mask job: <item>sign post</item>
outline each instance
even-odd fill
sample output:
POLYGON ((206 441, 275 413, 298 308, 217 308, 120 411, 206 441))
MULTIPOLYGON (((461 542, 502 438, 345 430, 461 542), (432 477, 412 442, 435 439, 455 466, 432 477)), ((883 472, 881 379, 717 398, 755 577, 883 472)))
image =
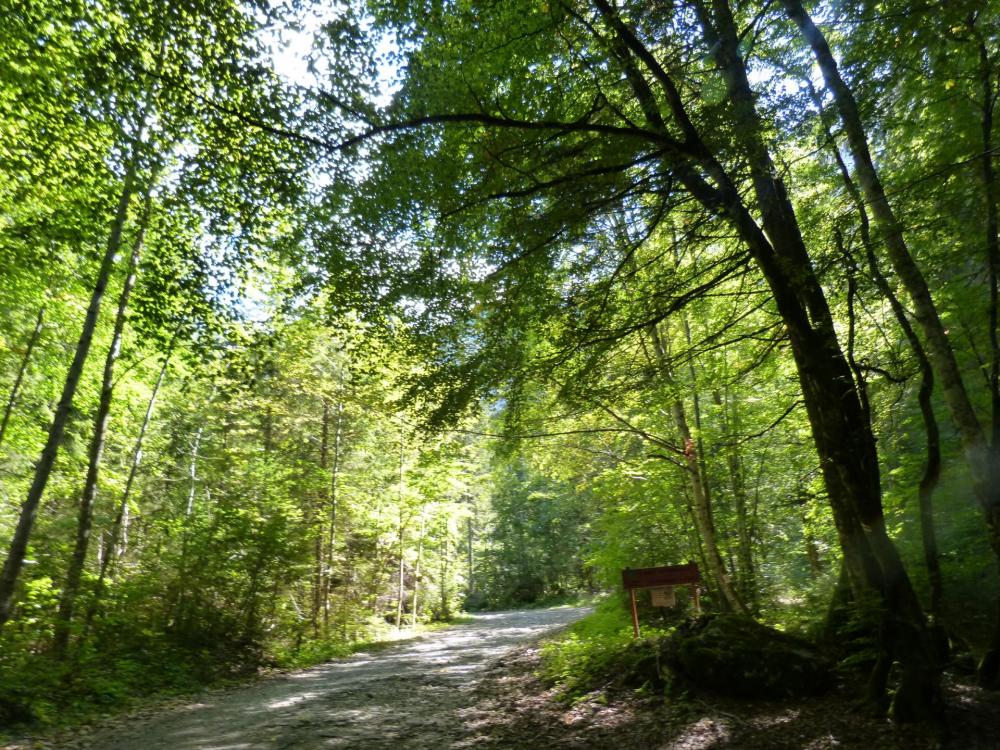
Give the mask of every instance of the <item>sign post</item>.
POLYGON ((629 591, 634 634, 635 639, 640 636, 636 600, 636 589, 648 588, 659 589, 681 585, 694 585, 693 595, 696 611, 700 613, 700 601, 698 585, 701 581, 700 572, 696 563, 689 563, 684 565, 635 569, 627 568, 622 571, 623 588, 629 591))

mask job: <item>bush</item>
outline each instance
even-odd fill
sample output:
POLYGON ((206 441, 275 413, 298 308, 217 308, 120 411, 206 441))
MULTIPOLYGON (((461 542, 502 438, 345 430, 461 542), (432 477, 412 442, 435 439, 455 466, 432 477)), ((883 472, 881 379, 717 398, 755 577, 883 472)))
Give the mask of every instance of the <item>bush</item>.
POLYGON ((542 676, 552 683, 558 685, 563 696, 570 698, 604 687, 641 687, 648 682, 659 688, 655 664, 650 666, 650 657, 655 662, 655 644, 670 630, 643 625, 644 638, 637 641, 634 637, 626 596, 617 595, 599 604, 595 612, 576 622, 567 631, 542 645, 542 676))

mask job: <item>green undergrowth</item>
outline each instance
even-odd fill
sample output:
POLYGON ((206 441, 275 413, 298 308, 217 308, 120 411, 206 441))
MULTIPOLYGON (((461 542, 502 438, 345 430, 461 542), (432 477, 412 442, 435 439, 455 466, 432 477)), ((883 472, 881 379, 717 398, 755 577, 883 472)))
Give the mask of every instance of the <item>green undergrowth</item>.
POLYGON ((556 686, 561 697, 573 701, 595 690, 619 685, 635 663, 647 657, 648 649, 641 648, 644 641, 669 635, 673 630, 672 624, 662 620, 650 622, 648 617, 642 617, 642 640, 635 640, 626 596, 616 595, 601 601, 592 613, 578 621, 554 638, 545 642, 541 650, 542 660, 541 677, 556 686))

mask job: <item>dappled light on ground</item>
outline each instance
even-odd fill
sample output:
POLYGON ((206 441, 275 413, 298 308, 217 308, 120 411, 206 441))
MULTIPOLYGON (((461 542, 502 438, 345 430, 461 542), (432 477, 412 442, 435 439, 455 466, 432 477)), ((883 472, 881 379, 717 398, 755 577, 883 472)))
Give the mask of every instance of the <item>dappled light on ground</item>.
POLYGON ((457 745, 467 730, 459 713, 472 699, 477 679, 488 664, 519 643, 579 618, 587 610, 567 607, 543 610, 504 612, 475 616, 471 622, 394 645, 376 655, 364 653, 238 690, 211 695, 148 720, 98 732, 56 745, 63 748, 86 748, 96 750, 260 750, 279 747, 306 750, 355 747, 376 748, 442 748, 457 745))

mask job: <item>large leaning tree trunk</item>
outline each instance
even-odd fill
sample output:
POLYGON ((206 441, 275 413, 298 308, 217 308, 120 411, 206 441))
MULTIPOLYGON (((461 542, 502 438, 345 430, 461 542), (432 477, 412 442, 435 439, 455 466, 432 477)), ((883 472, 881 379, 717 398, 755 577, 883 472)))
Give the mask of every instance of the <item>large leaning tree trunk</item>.
POLYGON ((766 129, 756 107, 731 8, 726 0, 693 3, 708 47, 725 82, 734 135, 750 170, 752 191, 762 223, 758 225, 732 177, 699 134, 669 73, 605 0, 593 1, 619 41, 617 55, 650 126, 661 132, 669 165, 676 180, 706 208, 727 220, 744 243, 767 282, 788 335, 832 511, 853 586, 876 593, 883 612, 882 649, 900 664, 900 681, 890 710, 901 721, 925 719, 940 712, 939 670, 921 608, 898 553, 887 532, 881 500, 878 458, 873 434, 854 382, 853 374, 838 341, 830 310, 814 269, 789 198, 767 147, 766 129), (640 65, 655 79, 683 141, 672 138, 640 65))
MULTIPOLYGON (((839 345, 830 311, 810 260, 791 202, 767 149, 763 124, 756 110, 746 68, 739 51, 739 35, 727 0, 713 0, 711 12, 699 2, 703 29, 726 84, 735 119, 737 137, 746 151, 755 195, 763 221, 764 236, 755 239, 753 226, 740 230, 759 263, 786 324, 830 500, 852 578, 879 592, 883 610, 883 651, 901 663, 900 683, 893 702, 893 715, 902 721, 925 718, 940 705, 939 670, 919 602, 886 528, 882 506, 877 452, 870 424, 849 365, 839 345)), ((742 221, 731 200, 729 212, 737 223, 742 221)))
POLYGON ((120 354, 129 300, 136 281, 140 258, 151 211, 152 193, 152 180, 145 188, 143 208, 129 258, 126 275, 119 298, 111 342, 105 359, 100 396, 88 453, 88 467, 80 500, 75 543, 60 600, 54 634, 53 651, 61 658, 65 653, 69 643, 71 625, 88 552, 100 472, 114 392, 114 370, 120 354))
POLYGON ((17 524, 0 577, 0 627, 10 618, 18 580, 40 503, 50 476, 69 417, 80 378, 90 350, 101 306, 122 242, 122 236, 135 188, 143 129, 141 125, 134 138, 108 240, 92 291, 80 335, 47 436, 42 452, 35 466, 33 478, 26 498, 22 506, 17 524))
MULTIPOLYGON (((936 372, 943 397, 958 431, 974 480, 974 491, 983 511, 994 553, 1000 561, 1000 486, 998 468, 991 459, 992 450, 969 397, 956 357, 924 277, 909 250, 902 225, 889 202, 874 162, 866 133, 853 92, 842 76, 825 36, 816 25, 799 0, 783 0, 784 7, 810 47, 835 102, 854 163, 856 174, 893 268, 911 299, 915 317, 923 333, 930 362, 936 372)), ((980 664, 980 680, 989 683, 995 682, 1000 665, 1000 638, 980 664)), ((1000 616, 995 630, 1000 635, 1000 616)))
POLYGON ((865 261, 875 287, 887 302, 917 362, 920 375, 918 402, 925 428, 925 459, 924 470, 918 485, 918 500, 923 550, 930 587, 930 599, 928 609, 936 628, 940 629, 943 586, 933 506, 933 495, 940 481, 941 469, 940 431, 932 400, 934 388, 934 372, 925 348, 911 322, 905 308, 892 288, 880 265, 871 233, 871 220, 861 192, 851 175, 837 145, 837 140, 825 122, 822 98, 807 79, 812 99, 820 115, 824 135, 846 191, 857 214, 860 239, 865 261))

